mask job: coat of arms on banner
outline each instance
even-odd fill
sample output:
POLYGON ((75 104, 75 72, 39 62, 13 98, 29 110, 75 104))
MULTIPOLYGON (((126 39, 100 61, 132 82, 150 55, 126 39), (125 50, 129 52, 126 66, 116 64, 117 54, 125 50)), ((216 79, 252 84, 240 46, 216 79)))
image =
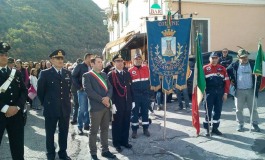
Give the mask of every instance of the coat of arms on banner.
POLYGON ((184 19, 176 20, 172 21, 172 26, 168 29, 165 24, 165 20, 161 21, 148 21, 147 24, 148 48, 149 56, 150 78, 151 85, 155 90, 160 87, 160 77, 162 77, 162 85, 163 89, 169 91, 173 89, 173 83, 175 82, 176 86, 182 86, 186 85, 186 75, 188 62, 189 46, 190 37, 191 19, 184 19))

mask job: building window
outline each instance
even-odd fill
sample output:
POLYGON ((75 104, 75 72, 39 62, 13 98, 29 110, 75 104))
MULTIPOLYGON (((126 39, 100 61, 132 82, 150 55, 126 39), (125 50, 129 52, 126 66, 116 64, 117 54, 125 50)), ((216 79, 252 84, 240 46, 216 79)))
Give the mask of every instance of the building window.
POLYGON ((191 33, 191 53, 194 54, 196 53, 196 45, 195 41, 197 33, 197 32, 202 35, 201 46, 202 52, 208 52, 209 48, 209 20, 193 19, 193 23, 191 33))

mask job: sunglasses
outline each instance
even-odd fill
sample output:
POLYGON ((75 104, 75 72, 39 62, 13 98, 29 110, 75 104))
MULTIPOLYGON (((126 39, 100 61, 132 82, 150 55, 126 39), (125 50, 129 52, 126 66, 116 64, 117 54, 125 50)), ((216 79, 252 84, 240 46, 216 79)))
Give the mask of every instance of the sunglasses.
POLYGON ((64 58, 62 57, 54 57, 55 59, 60 60, 64 60, 64 58))
POLYGON ((120 63, 124 61, 122 60, 115 60, 115 62, 116 62, 120 63))

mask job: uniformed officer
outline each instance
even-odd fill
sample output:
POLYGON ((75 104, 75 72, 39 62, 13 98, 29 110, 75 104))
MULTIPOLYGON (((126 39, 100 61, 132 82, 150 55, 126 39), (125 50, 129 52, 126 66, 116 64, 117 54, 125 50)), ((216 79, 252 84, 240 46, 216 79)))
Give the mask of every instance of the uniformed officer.
POLYGON ((131 85, 133 96, 134 101, 132 105, 132 117, 131 122, 132 132, 132 138, 136 138, 137 136, 137 130, 139 127, 139 111, 141 112, 142 120, 143 131, 144 135, 148 137, 150 136, 150 132, 148 131, 149 123, 148 114, 150 103, 150 99, 149 95, 150 91, 149 70, 147 66, 142 66, 142 57, 139 49, 137 49, 136 52, 134 59, 134 66, 131 68, 129 70, 132 80, 132 85, 131 85))
POLYGON ((9 141, 12 158, 14 160, 24 160, 24 131, 23 114, 24 106, 26 102, 27 96, 27 90, 23 82, 21 72, 15 69, 11 69, 7 66, 8 58, 8 51, 11 47, 6 43, 0 41, 0 112, 0 145, 3 135, 5 128, 8 134, 9 141))
POLYGON ((39 76, 38 83, 38 88, 37 93, 40 100, 44 108, 43 114, 45 119, 46 140, 47 158, 50 160, 54 160, 55 156, 54 136, 57 124, 58 122, 59 134, 59 146, 60 148, 58 154, 60 159, 67 160, 72 159, 66 154, 67 144, 67 139, 69 127, 69 122, 71 109, 70 96, 71 82, 72 84, 71 77, 71 72, 63 68, 64 63, 63 62, 65 54, 63 50, 60 49, 53 52, 49 55, 51 61, 53 65, 51 68, 41 71, 39 76))
POLYGON ((131 148, 132 146, 128 141, 129 135, 130 121, 132 104, 131 89, 131 80, 130 73, 127 71, 123 70, 124 66, 122 55, 118 54, 117 55, 113 57, 113 61, 115 69, 111 71, 108 75, 108 78, 113 87, 112 104, 116 107, 116 111, 117 110, 115 114, 113 112, 112 131, 112 135, 113 145, 119 153, 122 151, 121 146, 123 146, 126 148, 131 148))
POLYGON ((229 91, 230 82, 226 70, 226 68, 218 64, 218 62, 219 58, 217 53, 216 52, 212 52, 209 59, 210 61, 211 62, 203 67, 205 75, 206 81, 206 99, 207 103, 205 103, 205 107, 206 113, 205 120, 203 123, 203 125, 206 130, 206 136, 209 136, 209 128, 208 124, 210 123, 212 115, 212 110, 213 112, 213 116, 212 133, 218 135, 222 135, 222 134, 218 129, 220 123, 220 119, 222 108, 223 101, 227 100, 227 95, 229 91))

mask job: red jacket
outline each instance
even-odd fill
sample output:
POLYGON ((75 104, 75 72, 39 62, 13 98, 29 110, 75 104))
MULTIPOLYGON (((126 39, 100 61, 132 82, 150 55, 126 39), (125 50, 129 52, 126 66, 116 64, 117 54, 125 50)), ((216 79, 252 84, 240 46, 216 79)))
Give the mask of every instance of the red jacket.
POLYGON ((148 67, 146 66, 138 66, 140 67, 135 66, 129 69, 129 70, 132 80, 132 89, 135 97, 135 94, 139 93, 143 94, 149 92, 150 88, 150 84, 149 79, 150 76, 148 67))
POLYGON ((229 93, 230 81, 227 73, 226 68, 218 64, 215 66, 211 65, 213 64, 208 64, 203 67, 205 75, 206 81, 206 91, 213 90, 218 90, 222 88, 224 88, 224 93, 229 93))

